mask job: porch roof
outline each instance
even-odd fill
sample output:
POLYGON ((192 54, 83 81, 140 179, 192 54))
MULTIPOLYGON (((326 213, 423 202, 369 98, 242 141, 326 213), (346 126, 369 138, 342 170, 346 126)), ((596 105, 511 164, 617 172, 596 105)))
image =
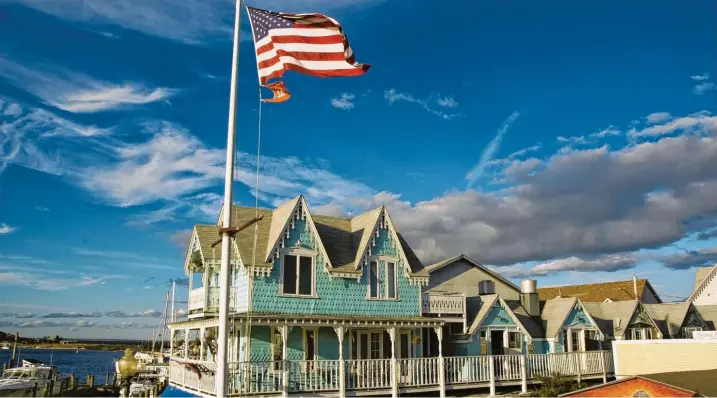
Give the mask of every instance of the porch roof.
MULTIPOLYGON (((416 327, 436 327, 441 326, 445 323, 444 319, 429 317, 414 317, 388 316, 384 317, 372 316, 342 316, 320 315, 252 313, 250 319, 253 325, 323 326, 330 327, 397 327, 411 328, 416 327)), ((168 326, 173 329, 209 327, 215 327, 219 324, 218 318, 214 317, 172 323, 168 326)), ((230 316, 230 323, 243 324, 248 320, 245 312, 230 316)))

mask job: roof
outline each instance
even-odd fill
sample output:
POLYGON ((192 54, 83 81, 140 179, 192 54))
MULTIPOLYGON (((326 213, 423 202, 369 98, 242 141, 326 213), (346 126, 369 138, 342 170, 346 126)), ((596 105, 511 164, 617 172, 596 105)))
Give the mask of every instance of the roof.
POLYGON ((597 325, 606 336, 615 337, 620 337, 624 335, 628 325, 634 314, 639 303, 635 300, 630 301, 600 302, 584 302, 583 305, 585 309, 595 321, 597 325), (620 321, 618 325, 618 318, 620 321))
POLYGON ((464 254, 462 254, 434 263, 425 267, 428 272, 432 273, 441 269, 457 261, 462 260, 466 261, 476 267, 487 273, 497 279, 503 282, 508 286, 520 292, 520 288, 510 281, 506 279, 497 273, 484 266, 475 260, 464 254))
POLYGON ((543 331, 539 324, 533 320, 527 312, 522 306, 520 302, 515 300, 507 301, 503 300, 498 294, 492 294, 475 297, 470 297, 466 298, 466 312, 468 327, 469 325, 468 333, 473 335, 492 307, 498 302, 503 306, 512 317, 518 326, 523 328, 531 338, 540 338, 544 336, 543 331))
POLYGON ((714 382, 717 380, 717 369, 712 369, 708 370, 674 372, 644 375, 641 377, 648 379, 697 392, 702 396, 713 397, 717 397, 717 383, 714 382))
POLYGON ((707 276, 709 274, 713 267, 700 267, 696 269, 695 281, 694 290, 696 290, 702 282, 707 276))
POLYGON ((699 305, 694 307, 695 308, 703 320, 711 330, 717 330, 717 305, 699 305))
MULTIPOLYGON (((365 248, 369 241, 374 227, 384 207, 382 207, 352 218, 334 217, 315 215, 310 216, 331 265, 330 271, 359 274, 357 263, 364 251, 359 249, 361 245, 365 248)), ((236 244, 243 264, 269 268, 272 264, 271 255, 274 245, 284 230, 297 205, 305 202, 300 196, 285 203, 273 210, 232 205, 232 226, 241 226, 252 220, 257 214, 263 216, 262 220, 256 223, 256 227, 247 228, 236 235, 236 244), (257 232, 256 251, 254 253, 254 234, 255 228, 257 232)), ((220 238, 218 225, 196 225, 194 229, 197 236, 202 254, 206 261, 208 256, 216 254, 218 262, 219 248, 213 250, 210 245, 220 238)), ((395 231, 400 245, 406 257, 411 274, 415 276, 427 277, 428 273, 421 262, 398 231, 395 231)), ((236 253, 231 257, 236 258, 236 253)))
MULTIPOLYGON (((695 396, 715 396, 702 390, 714 391, 714 386, 709 384, 714 384, 708 377, 715 377, 714 370, 702 371, 678 372, 646 375, 642 376, 634 376, 623 378, 606 383, 596 385, 559 395, 560 397, 585 396, 581 394, 588 392, 595 392, 600 393, 600 390, 608 388, 615 385, 627 383, 636 380, 641 380, 656 384, 666 386, 669 391, 661 391, 664 393, 670 393, 681 392, 695 396), (694 386, 702 386, 702 389, 694 386)), ((594 393, 586 396, 600 396, 594 393)), ((670 396, 668 395, 657 395, 660 396, 670 396)))
MULTIPOLYGON (((633 280, 608 282, 540 288, 536 289, 541 301, 554 299, 559 296, 563 298, 570 297, 577 297, 583 302, 602 302, 608 299, 615 301, 620 301, 635 300, 634 293, 633 280)), ((649 289, 659 302, 661 301, 647 279, 637 279, 637 289, 639 297, 643 297, 645 289, 649 289)))
POLYGON ((540 318, 542 322, 542 326, 545 331, 545 336, 549 338, 557 335, 562 327, 571 310, 577 302, 577 298, 565 298, 561 299, 547 300, 541 309, 540 318))
POLYGON ((680 303, 644 304, 643 306, 650 316, 654 321, 664 336, 679 337, 681 332, 681 327, 690 308, 691 302, 682 302, 680 303))

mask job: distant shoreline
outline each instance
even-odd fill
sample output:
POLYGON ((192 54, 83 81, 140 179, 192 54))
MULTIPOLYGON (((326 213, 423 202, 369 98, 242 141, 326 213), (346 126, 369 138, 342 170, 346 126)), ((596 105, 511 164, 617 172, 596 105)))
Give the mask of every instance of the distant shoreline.
POLYGON ((26 345, 19 345, 20 348, 25 349, 50 350, 79 350, 84 351, 88 350, 103 351, 123 351, 129 348, 136 350, 141 350, 139 345, 136 346, 124 344, 48 344, 30 345, 24 344, 26 345))

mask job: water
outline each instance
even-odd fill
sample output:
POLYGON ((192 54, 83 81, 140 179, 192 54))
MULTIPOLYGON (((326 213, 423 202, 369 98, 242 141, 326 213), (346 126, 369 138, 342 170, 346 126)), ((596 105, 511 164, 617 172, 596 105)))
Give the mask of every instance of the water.
MULTIPOLYGON (((95 376, 95 384, 104 384, 106 375, 109 371, 111 381, 115 372, 114 363, 114 359, 119 359, 124 355, 124 351, 110 351, 78 350, 80 351, 65 349, 60 350, 42 349, 27 349, 23 348, 19 350, 19 359, 36 359, 48 364, 51 362, 56 366, 61 373, 73 373, 77 376, 79 381, 86 382, 87 375, 90 373, 95 376)), ((0 350, 0 364, 8 362, 11 355, 11 350, 0 350)))

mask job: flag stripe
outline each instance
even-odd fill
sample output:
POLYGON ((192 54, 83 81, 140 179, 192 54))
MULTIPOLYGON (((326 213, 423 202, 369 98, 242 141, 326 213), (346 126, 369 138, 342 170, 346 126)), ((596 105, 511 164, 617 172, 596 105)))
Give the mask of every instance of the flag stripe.
POLYGON ((283 43, 277 43, 265 48, 261 52, 257 51, 257 62, 261 62, 267 59, 275 57, 278 51, 286 51, 300 53, 339 53, 344 54, 344 47, 341 43, 327 44, 283 43))
POLYGON ((260 82, 265 85, 270 79, 282 77, 285 71, 294 71, 320 77, 353 76, 362 75, 369 69, 369 65, 362 65, 355 62, 355 56, 339 23, 334 19, 321 14, 299 14, 277 13, 248 7, 255 39, 255 46, 260 82))
POLYGON ((275 56, 259 62, 259 68, 262 69, 269 67, 288 57, 295 59, 298 61, 345 61, 345 56, 343 52, 339 53, 315 52, 294 52, 282 50, 274 52, 275 56))

